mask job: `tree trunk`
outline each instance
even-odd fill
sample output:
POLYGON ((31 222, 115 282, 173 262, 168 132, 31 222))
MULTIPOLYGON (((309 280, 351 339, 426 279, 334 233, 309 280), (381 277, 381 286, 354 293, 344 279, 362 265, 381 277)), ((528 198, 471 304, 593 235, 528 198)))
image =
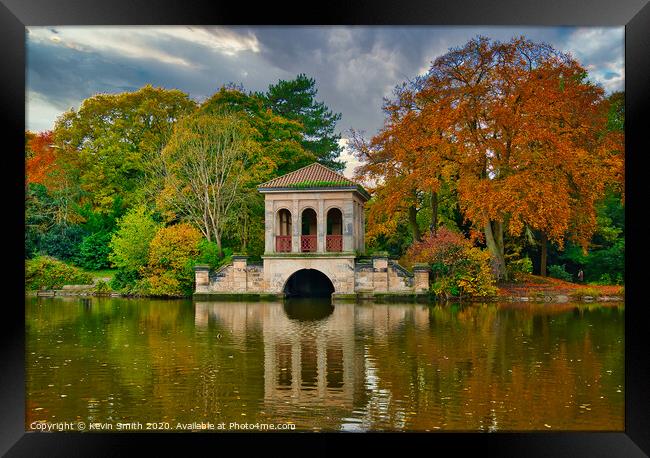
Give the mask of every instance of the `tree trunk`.
POLYGON ((431 204, 432 218, 430 228, 431 233, 435 235, 437 230, 438 222, 438 196, 436 192, 432 191, 431 196, 431 204))
POLYGON ((220 234, 215 234, 215 243, 217 244, 218 254, 219 258, 223 257, 223 253, 222 248, 221 238, 220 234))
POLYGON ((493 265, 494 273, 498 281, 499 280, 508 280, 507 270, 506 269, 503 245, 503 225, 497 222, 494 223, 494 229, 490 220, 484 225, 484 232, 488 249, 493 258, 493 265))
POLYGON ((408 217, 409 215, 409 224, 412 232, 413 240, 418 242, 421 240, 421 236, 419 228, 417 222, 417 210, 414 204, 409 207, 408 217))
POLYGON ((540 271, 540 275, 545 277, 547 274, 546 270, 547 264, 547 238, 546 233, 542 232, 540 241, 541 247, 540 271))

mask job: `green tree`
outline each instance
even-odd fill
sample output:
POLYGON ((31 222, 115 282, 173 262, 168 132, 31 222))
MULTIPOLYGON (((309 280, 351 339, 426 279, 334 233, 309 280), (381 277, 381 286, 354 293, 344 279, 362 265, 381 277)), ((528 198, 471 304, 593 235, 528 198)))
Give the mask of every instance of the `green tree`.
POLYGON ((226 113, 238 114, 244 118, 253 129, 254 140, 262 147, 251 156, 251 162, 256 164, 255 176, 251 176, 251 183, 258 184, 273 178, 290 172, 307 165, 316 160, 316 156, 301 145, 303 128, 299 122, 287 119, 274 113, 265 106, 262 96, 255 94, 247 94, 238 89, 223 87, 200 106, 199 112, 219 117, 226 113))
POLYGON ((122 197, 125 206, 132 204, 136 190, 140 186, 146 167, 157 155, 165 144, 177 120, 195 109, 195 104, 184 92, 153 87, 148 85, 137 91, 114 94, 98 94, 83 101, 78 111, 73 109, 60 116, 55 123, 54 136, 55 147, 61 150, 58 167, 66 170, 66 176, 72 183, 68 185, 78 187, 78 197, 80 204, 89 202, 94 210, 105 212, 111 211, 115 198, 122 197))
POLYGON ((75 257, 75 264, 85 269, 92 270, 98 270, 110 267, 110 263, 109 259, 110 249, 111 233, 100 231, 89 235, 84 238, 80 244, 78 249, 78 253, 75 257))
POLYGON ((318 162, 339 172, 344 169, 345 164, 337 160, 342 150, 339 144, 341 134, 335 134, 336 123, 341 119, 341 113, 334 113, 322 102, 316 101, 317 89, 315 80, 303 74, 299 74, 295 79, 287 81, 281 79, 276 85, 270 85, 268 91, 260 96, 264 98, 265 105, 271 109, 274 113, 288 119, 300 122, 303 127, 303 137, 301 142, 304 149, 313 153, 316 157, 318 162))
POLYGON ((207 114, 202 112, 179 122, 169 142, 162 153, 161 167, 159 168, 160 178, 163 188, 157 199, 158 206, 171 219, 182 218, 199 228, 207 240, 216 242, 220 256, 222 253, 222 237, 230 211, 242 192, 245 185, 256 179, 261 165, 253 160, 260 152, 260 144, 256 141, 255 131, 241 114, 230 113, 218 115, 207 114))
POLYGON ((118 229, 112 236, 110 244, 111 252, 109 258, 113 265, 119 269, 124 271, 138 273, 142 267, 146 265, 148 261, 150 244, 156 234, 162 225, 156 222, 144 205, 140 205, 133 208, 118 221, 118 229))

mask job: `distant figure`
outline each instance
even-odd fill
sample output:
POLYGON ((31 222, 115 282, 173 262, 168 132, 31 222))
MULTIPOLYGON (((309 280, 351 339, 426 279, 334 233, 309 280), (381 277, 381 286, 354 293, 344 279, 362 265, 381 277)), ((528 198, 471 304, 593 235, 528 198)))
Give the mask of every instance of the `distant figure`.
POLYGON ((581 268, 578 273, 578 280, 579 282, 583 282, 584 276, 583 270, 581 268))

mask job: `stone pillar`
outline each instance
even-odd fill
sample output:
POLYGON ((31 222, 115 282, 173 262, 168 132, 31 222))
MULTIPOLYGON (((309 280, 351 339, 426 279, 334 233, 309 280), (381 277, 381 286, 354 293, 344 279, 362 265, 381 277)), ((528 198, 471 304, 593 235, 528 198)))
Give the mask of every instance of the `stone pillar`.
POLYGON ((414 274, 414 292, 419 293, 424 293, 429 291, 429 280, 430 270, 429 266, 425 263, 416 263, 413 268, 414 274))
POLYGON ((354 250, 354 218, 353 220, 354 212, 353 205, 354 201, 351 199, 344 203, 342 211, 342 218, 343 232, 342 230, 343 238, 343 248, 342 246, 344 252, 350 252, 354 250))
POLYGON ((208 290, 209 286, 209 265, 203 264, 198 264, 194 266, 195 276, 195 292, 204 292, 208 290))
POLYGON ((317 226, 317 252, 321 253, 325 252, 326 246, 325 238, 327 229, 326 224, 326 216, 324 213, 324 202, 320 197, 318 203, 317 226))
POLYGON ((292 252, 296 253, 301 251, 300 248, 300 238, 301 230, 298 200, 294 198, 291 211, 292 221, 292 252))
POLYGON ((388 256, 386 252, 379 252, 374 255, 372 260, 373 264, 373 288, 374 292, 388 292, 388 256))
POLYGON ((361 233, 361 247, 360 251, 365 254, 365 207, 363 204, 361 207, 361 225, 360 229, 361 233))
POLYGON ((246 292, 247 288, 247 256, 236 255, 232 257, 233 263, 233 288, 235 292, 246 292))
POLYGON ((265 198, 265 253, 271 253, 275 252, 275 229, 276 225, 275 218, 275 213, 273 207, 273 201, 265 198))

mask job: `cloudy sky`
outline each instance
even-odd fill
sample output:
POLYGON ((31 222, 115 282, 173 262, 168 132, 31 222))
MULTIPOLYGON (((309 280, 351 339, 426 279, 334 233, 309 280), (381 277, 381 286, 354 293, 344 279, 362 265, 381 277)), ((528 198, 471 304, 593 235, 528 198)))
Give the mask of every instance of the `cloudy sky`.
MULTIPOLYGON (((480 34, 503 41, 522 35, 536 41, 544 41, 559 50, 571 53, 587 69, 592 80, 602 85, 607 92, 622 90, 624 86, 624 28, 526 27, 324 27, 28 27, 27 34, 26 128, 35 132, 51 129, 57 116, 72 107, 77 108, 82 100, 98 92, 111 93, 136 90, 146 84, 182 90, 198 101, 204 100, 226 83, 241 83, 246 90, 263 91, 280 79, 291 79, 302 72, 316 79, 319 99, 335 112, 343 113, 337 129, 346 138, 351 128, 373 135, 383 123, 381 108, 383 97, 390 96, 395 85, 425 72, 436 57, 480 34)), ((350 155, 344 152, 343 159, 348 162, 347 176, 355 165, 350 155)))

